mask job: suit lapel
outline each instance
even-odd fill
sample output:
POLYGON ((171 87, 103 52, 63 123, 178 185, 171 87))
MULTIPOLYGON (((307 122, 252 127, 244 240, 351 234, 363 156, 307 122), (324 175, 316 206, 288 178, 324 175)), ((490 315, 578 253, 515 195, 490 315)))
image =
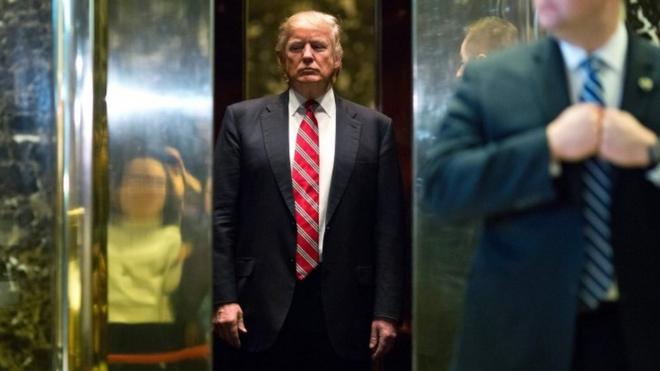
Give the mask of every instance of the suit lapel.
POLYGON ((565 64, 558 45, 554 39, 547 38, 538 45, 533 54, 533 59, 536 64, 534 78, 538 81, 535 85, 537 98, 545 116, 545 122, 548 123, 555 119, 561 112, 571 104, 567 82, 567 77, 565 69, 565 64))
POLYGON ((621 109, 630 113, 643 123, 658 132, 660 128, 657 127, 660 123, 654 122, 649 122, 645 119, 647 107, 652 95, 652 90, 657 88, 660 82, 655 74, 655 66, 654 62, 650 57, 638 38, 629 32, 629 41, 626 62, 622 101, 621 105, 621 109))
POLYGON ((294 200, 292 190, 292 186, 289 149, 288 91, 278 96, 278 99, 266 105, 265 109, 260 118, 260 122, 267 154, 273 172, 283 198, 292 216, 294 216, 294 200))
POLYGON ((336 97, 337 114, 336 123, 335 158, 326 214, 326 223, 330 222, 345 190, 354 167, 357 151, 359 146, 360 124, 356 119, 357 113, 353 112, 339 97, 336 97))
MULTIPOLYGON (((535 65, 534 72, 534 77, 537 81, 536 86, 536 93, 539 107, 541 107, 544 115, 544 121, 547 125, 560 115, 562 111, 572 104, 569 92, 565 63, 558 44, 554 38, 546 37, 538 46, 533 55, 535 65)), ((569 190, 568 194, 575 203, 580 202, 581 196, 581 166, 574 163, 563 163, 562 167, 564 175, 563 178, 564 186, 569 190)))
MULTIPOLYGON (((654 62, 649 56, 640 41, 629 29, 628 31, 629 39, 628 48, 626 56, 625 73, 621 106, 621 110, 628 112, 636 118, 641 123, 648 126, 657 133, 660 129, 658 122, 651 122, 646 119, 646 109, 651 98, 653 88, 660 83, 657 78, 653 82, 654 76, 654 62), (650 89, 648 84, 649 80, 651 82, 650 89)), ((615 185, 620 182, 620 179, 625 172, 621 171, 615 171, 613 175, 615 185)))

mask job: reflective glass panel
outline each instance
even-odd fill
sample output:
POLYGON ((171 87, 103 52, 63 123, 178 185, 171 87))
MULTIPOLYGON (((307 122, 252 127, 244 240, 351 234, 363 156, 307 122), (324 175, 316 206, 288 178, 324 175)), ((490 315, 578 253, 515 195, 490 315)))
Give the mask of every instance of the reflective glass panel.
MULTIPOLYGON (((420 164, 437 139, 435 135, 449 97, 462 72, 462 64, 495 52, 499 49, 535 38, 534 18, 529 0, 456 0, 440 2, 431 0, 416 0, 413 7, 414 133, 414 164, 420 164), (486 40, 478 34, 487 33, 492 26, 505 27, 507 40, 486 40), (476 28, 472 38, 466 38, 472 24, 476 28)), ((413 308, 414 364, 417 370, 447 370, 450 361, 456 329, 461 320, 463 294, 479 227, 476 221, 448 224, 439 222, 433 215, 425 213, 415 206, 414 215, 414 263, 413 308)), ((419 185, 424 179, 416 179, 419 185)))
POLYGON ((131 370, 170 369, 200 370, 210 368, 210 280, 211 276, 210 249, 210 181, 212 113, 211 36, 210 2, 203 0, 181 1, 140 1, 120 0, 108 2, 108 80, 107 99, 109 163, 109 217, 107 238, 108 300, 108 361, 110 370, 131 370))

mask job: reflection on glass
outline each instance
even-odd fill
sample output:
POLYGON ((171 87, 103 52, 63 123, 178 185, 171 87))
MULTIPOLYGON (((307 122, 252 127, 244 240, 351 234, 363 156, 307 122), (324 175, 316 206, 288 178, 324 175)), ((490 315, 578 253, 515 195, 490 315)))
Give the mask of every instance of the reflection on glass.
POLYGON ((118 180, 118 186, 112 188, 118 194, 113 201, 113 210, 108 231, 108 261, 109 273, 112 278, 108 283, 109 323, 172 323, 174 319, 169 295, 178 287, 181 274, 182 257, 181 234, 177 216, 180 212, 180 201, 173 192, 172 179, 168 179, 166 165, 155 156, 141 155, 126 161, 123 168, 114 178, 118 180))
MULTIPOLYGON (((180 282, 184 256, 179 222, 181 213, 181 194, 177 193, 175 183, 177 179, 167 174, 180 171, 171 167, 162 155, 145 153, 143 146, 137 146, 136 154, 131 154, 113 162, 112 180, 116 183, 111 188, 111 212, 108 234, 107 252, 108 260, 108 310, 110 350, 115 353, 154 352, 170 351, 178 348, 180 341, 171 299, 180 282), (137 343, 133 340, 139 338, 151 340, 137 343)), ((124 150, 123 155, 133 149, 124 150)))
POLYGON ((475 21, 468 26, 465 36, 460 47, 460 52, 461 64, 457 71, 456 76, 458 78, 462 77, 465 65, 470 61, 487 58, 489 54, 505 48, 511 47, 518 43, 519 39, 519 33, 517 27, 505 19, 494 16, 486 16, 475 21))
POLYGON ((282 21, 295 12, 312 9, 336 16, 340 20, 343 29, 342 42, 344 49, 343 67, 336 82, 333 86, 342 97, 367 106, 374 107, 376 102, 376 69, 375 2, 371 0, 346 0, 340 1, 332 0, 310 1, 288 0, 275 2, 267 1, 246 1, 247 26, 246 31, 246 84, 247 98, 252 98, 281 93, 287 88, 274 48, 279 26, 282 21))
MULTIPOLYGON (((462 1, 454 0, 440 4, 431 0, 418 0, 415 5, 413 30, 414 38, 413 52, 414 64, 414 122, 415 164, 421 163, 437 139, 435 135, 448 98, 461 75, 464 65, 476 59, 484 58, 500 49, 532 38, 535 33, 529 0, 474 0, 462 1)), ((414 363, 417 370, 446 370, 449 366, 456 330, 461 317, 465 284, 479 229, 479 222, 469 220, 458 223, 440 223, 434 216, 423 212, 415 206, 414 223, 414 302, 413 307, 414 363)), ((421 184, 422 179, 416 179, 416 184, 421 184)))
POLYGON ((210 62, 210 2, 201 0, 157 2, 119 0, 108 3, 108 112, 110 207, 107 246, 108 268, 108 362, 110 370, 205 370, 210 368, 209 340, 210 336, 210 211, 205 201, 209 188, 211 154, 212 80, 210 62))

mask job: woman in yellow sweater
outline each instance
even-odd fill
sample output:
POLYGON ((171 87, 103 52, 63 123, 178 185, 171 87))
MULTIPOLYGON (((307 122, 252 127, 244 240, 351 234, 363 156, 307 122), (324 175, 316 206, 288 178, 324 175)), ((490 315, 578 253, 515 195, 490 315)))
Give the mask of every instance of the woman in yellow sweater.
MULTIPOLYGON (((112 191, 110 223, 108 230, 108 316, 111 353, 157 353, 175 349, 180 346, 181 332, 175 323, 170 294, 179 286, 182 265, 185 255, 182 245, 180 226, 181 200, 177 178, 171 175, 181 173, 180 169, 171 168, 179 165, 166 155, 133 149, 136 153, 121 153, 125 158, 111 175, 114 186, 112 191)), ((112 370, 126 370, 133 369, 131 365, 112 365, 112 370)), ((134 369, 145 370, 150 368, 143 365, 134 369)))

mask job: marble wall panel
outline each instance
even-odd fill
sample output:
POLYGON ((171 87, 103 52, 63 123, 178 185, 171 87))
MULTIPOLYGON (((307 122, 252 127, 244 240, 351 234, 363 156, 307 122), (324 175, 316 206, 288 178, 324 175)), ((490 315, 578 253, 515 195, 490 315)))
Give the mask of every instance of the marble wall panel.
POLYGON ((52 320, 51 313, 51 276, 53 239, 54 141, 51 68, 52 62, 51 2, 44 0, 0 0, 0 370, 48 370, 50 366, 52 320))
POLYGON ((642 36, 651 40, 656 44, 660 44, 660 2, 656 0, 627 0, 627 22, 632 29, 642 36))

